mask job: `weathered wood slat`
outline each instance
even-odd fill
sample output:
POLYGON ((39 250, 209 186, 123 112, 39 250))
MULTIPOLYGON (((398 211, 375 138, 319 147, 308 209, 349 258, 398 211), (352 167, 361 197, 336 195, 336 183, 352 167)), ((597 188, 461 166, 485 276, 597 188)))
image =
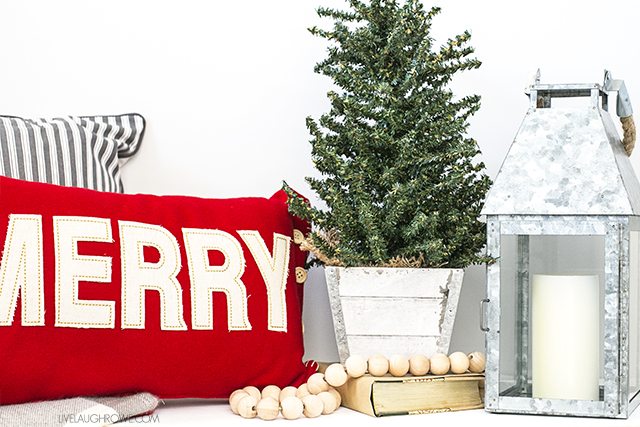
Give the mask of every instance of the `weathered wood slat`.
POLYGON ((441 285, 447 285, 452 270, 444 269, 387 268, 355 268, 342 269, 339 274, 341 296, 367 296, 374 297, 378 296, 417 297, 442 297, 441 285))
POLYGON ((342 306, 346 335, 397 335, 401 336, 408 335, 440 335, 440 323, 442 308, 442 299, 391 298, 385 297, 370 298, 362 297, 343 297, 342 306), (402 310, 397 309, 402 306, 402 310))

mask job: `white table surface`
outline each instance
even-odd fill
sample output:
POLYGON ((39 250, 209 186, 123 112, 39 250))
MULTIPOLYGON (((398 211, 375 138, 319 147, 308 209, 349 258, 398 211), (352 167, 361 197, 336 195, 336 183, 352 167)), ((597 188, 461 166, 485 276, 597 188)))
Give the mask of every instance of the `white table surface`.
MULTIPOLYGON (((640 427, 640 408, 628 420, 619 420, 561 417, 501 414, 491 414, 481 410, 475 410, 445 413, 375 418, 344 408, 339 408, 334 414, 321 416, 314 419, 301 419, 294 421, 289 421, 282 418, 272 421, 267 425, 324 426, 340 426, 349 425, 355 427, 362 425, 395 426, 402 427, 406 426, 479 427, 487 426, 496 427, 506 426, 513 427, 552 427, 556 426, 599 427, 607 426, 618 427, 640 427)), ((246 420, 232 413, 226 401, 216 400, 169 400, 162 403, 152 415, 118 424, 116 426, 179 426, 184 427, 211 426, 257 426, 265 422, 258 419, 246 420)))

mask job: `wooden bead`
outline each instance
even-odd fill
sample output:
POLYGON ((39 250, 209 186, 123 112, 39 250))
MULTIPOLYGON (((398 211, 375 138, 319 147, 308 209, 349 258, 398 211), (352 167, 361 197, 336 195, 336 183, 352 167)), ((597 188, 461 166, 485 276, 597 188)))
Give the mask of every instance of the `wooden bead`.
POLYGON ((247 394, 239 400, 237 410, 238 410, 238 414, 244 418, 255 418, 257 414, 256 408, 257 404, 257 400, 252 396, 247 394))
POLYGON ((443 375, 449 372, 450 366, 450 362, 449 358, 445 355, 441 353, 436 353, 431 357, 430 362, 430 372, 435 375, 443 375))
POLYGON ((306 383, 301 385, 297 388, 297 390, 295 396, 301 399, 311 394, 308 389, 308 387, 306 383))
POLYGON ((315 395, 310 394, 302 398, 304 408, 303 413, 305 417, 310 418, 314 418, 319 416, 323 413, 324 405, 322 399, 315 395))
POLYGON ((318 394, 327 391, 329 387, 327 383, 324 378, 324 374, 320 373, 316 373, 311 375, 307 382, 307 386, 308 390, 311 394, 318 394))
POLYGON ((426 356, 422 355, 414 355, 410 358, 409 363, 410 367, 409 371, 412 375, 417 376, 422 376, 428 373, 430 368, 430 364, 429 360, 426 356))
POLYGON ((230 401, 235 395, 243 392, 245 393, 247 392, 241 389, 236 389, 238 390, 233 391, 230 395, 228 399, 230 401))
POLYGON ((383 376, 388 373, 389 367, 389 362, 384 356, 380 355, 373 355, 368 360, 368 369, 369 373, 373 376, 383 376))
POLYGON ((257 400, 258 402, 262 397, 260 390, 257 387, 253 386, 247 386, 242 389, 242 390, 246 392, 257 400))
POLYGON ((275 385, 269 385, 262 389, 261 398, 262 399, 269 397, 273 398, 274 400, 279 401, 280 391, 281 391, 279 387, 275 385))
POLYGON ((452 373, 457 374, 461 374, 467 372, 469 365, 469 360, 466 354, 462 352, 454 352, 449 356, 450 362, 450 369, 452 373))
POLYGON ((260 419, 265 420, 272 420, 278 417, 279 413, 279 402, 275 399, 271 397, 264 397, 257 403, 256 408, 257 415, 260 419))
POLYGON ((327 383, 333 387, 337 387, 341 386, 346 383, 348 378, 345 369, 342 365, 338 363, 334 363, 327 367, 324 374, 324 378, 327 383))
POLYGON ((304 409, 303 402, 298 398, 294 396, 290 396, 281 401, 281 408, 282 414, 285 419, 292 420, 298 419, 302 416, 304 409))
POLYGON ((279 401, 281 402, 288 397, 294 397, 296 396, 297 388, 292 386, 287 386, 280 391, 279 397, 279 401))
POLYGON ((242 397, 250 395, 244 391, 240 389, 235 391, 230 395, 229 400, 229 404, 231 409, 234 414, 238 414, 238 403, 242 397))
POLYGON ((389 373, 396 377, 401 377, 407 374, 409 370, 410 366, 409 361, 405 356, 401 355, 392 355, 389 359, 389 373))
POLYGON ((358 378, 362 376, 366 373, 367 369, 367 360, 361 356, 357 355, 352 355, 347 358, 345 362, 345 368, 348 375, 353 378, 358 378))
POLYGON ((330 393, 335 397, 338 403, 338 406, 340 406, 342 402, 342 398, 339 392, 335 389, 331 387, 330 387, 328 391, 330 393))
POLYGON ((469 371, 473 373, 480 373, 484 372, 486 365, 486 361, 485 354, 481 352, 471 352, 468 356, 469 364, 469 371))
POLYGON ((320 393, 317 395, 322 401, 323 405, 323 409, 322 414, 327 415, 332 413, 339 407, 338 402, 335 396, 329 392, 325 391, 320 393))

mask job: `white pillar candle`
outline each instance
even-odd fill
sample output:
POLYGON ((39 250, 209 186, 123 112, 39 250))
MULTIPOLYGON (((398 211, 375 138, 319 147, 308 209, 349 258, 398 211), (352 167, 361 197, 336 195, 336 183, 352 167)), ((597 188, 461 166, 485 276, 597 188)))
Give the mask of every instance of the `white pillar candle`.
POLYGON ((600 354, 600 335, 599 328, 600 320, 599 281, 598 276, 574 276, 534 275, 532 282, 532 311, 531 315, 532 351, 532 394, 534 398, 592 400, 599 400, 600 354))

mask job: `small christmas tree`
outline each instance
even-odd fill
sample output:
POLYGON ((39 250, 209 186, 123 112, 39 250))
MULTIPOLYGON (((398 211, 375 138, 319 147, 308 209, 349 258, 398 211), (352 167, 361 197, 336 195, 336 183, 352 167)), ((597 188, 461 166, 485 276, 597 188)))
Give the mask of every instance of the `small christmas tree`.
POLYGON ((457 71, 479 68, 482 62, 470 56, 474 49, 468 45, 470 35, 467 31, 449 40, 440 49, 434 49, 430 32, 432 19, 441 10, 435 6, 427 12, 419 0, 348 0, 348 10, 318 8, 319 16, 333 18, 333 29, 310 28, 310 32, 329 41, 328 57, 316 65, 315 71, 332 78, 338 89, 327 93, 332 109, 317 120, 308 117, 306 123, 311 135, 313 162, 322 175, 320 179, 306 178, 311 187, 327 205, 328 211, 311 207, 290 191, 290 204, 292 212, 311 221, 316 227, 306 242, 322 263, 347 266, 400 266, 460 268, 481 261, 480 251, 485 241, 485 227, 478 219, 484 197, 491 181, 484 173, 484 165, 473 160, 480 153, 476 141, 466 136, 468 118, 479 109, 480 97, 475 95, 455 99, 448 85, 457 71))

